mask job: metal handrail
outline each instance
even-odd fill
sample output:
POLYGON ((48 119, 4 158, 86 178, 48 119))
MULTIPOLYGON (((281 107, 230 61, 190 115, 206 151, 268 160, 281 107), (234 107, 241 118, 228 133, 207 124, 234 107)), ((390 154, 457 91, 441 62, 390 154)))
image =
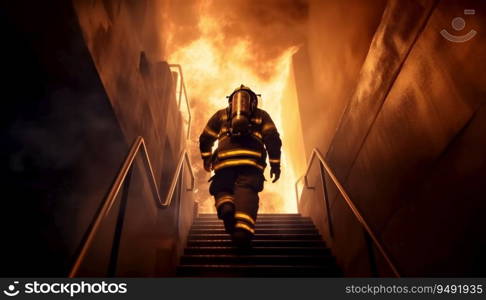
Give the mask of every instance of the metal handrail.
MULTIPOLYGON (((400 274, 384 248, 360 212, 336 177, 318 149, 314 148, 312 151, 311 157, 307 167, 306 171, 303 176, 298 179, 295 184, 296 196, 297 202, 299 198, 298 187, 298 183, 304 178, 304 187, 311 189, 315 189, 309 185, 307 176, 310 170, 315 157, 317 157, 322 165, 325 169, 331 179, 336 186, 355 216, 364 228, 375 244, 378 249, 385 259, 389 265, 392 271, 396 277, 400 277, 400 274)), ((321 176, 323 176, 322 171, 321 167, 321 176)))
POLYGON ((116 201, 118 194, 126 179, 128 174, 132 167, 136 157, 140 150, 143 154, 144 162, 150 179, 150 183, 156 204, 160 208, 166 208, 170 206, 174 194, 178 179, 183 168, 184 162, 188 165, 191 177, 191 186, 185 190, 190 191, 194 190, 195 184, 195 179, 187 150, 183 151, 179 159, 176 170, 172 178, 169 190, 163 202, 161 198, 145 143, 143 137, 138 136, 132 145, 104 201, 101 205, 83 240, 79 251, 75 261, 69 273, 69 278, 77 277, 76 276, 83 261, 103 220, 110 211, 116 201))
POLYGON ((182 68, 180 64, 169 64, 169 68, 177 68, 180 76, 179 85, 180 85, 179 89, 178 104, 179 109, 180 109, 181 103, 182 93, 184 93, 185 100, 187 108, 188 114, 187 136, 187 139, 191 138, 190 137, 190 127, 192 118, 190 108, 189 100, 188 98, 183 75, 182 68))

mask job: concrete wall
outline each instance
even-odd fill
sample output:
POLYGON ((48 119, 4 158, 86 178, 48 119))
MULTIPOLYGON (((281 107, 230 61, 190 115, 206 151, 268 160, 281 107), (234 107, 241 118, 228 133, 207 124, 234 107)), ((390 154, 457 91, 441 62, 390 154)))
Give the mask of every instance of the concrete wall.
POLYGON ((304 133, 304 141, 307 157, 314 146, 326 152, 338 126, 344 109, 354 89, 363 62, 367 54, 374 33, 379 23, 386 1, 374 0, 365 2, 357 0, 335 1, 324 1, 314 0, 309 2, 309 16, 307 34, 307 43, 301 47, 294 57, 294 69, 297 91, 301 103, 300 110, 302 117, 304 133))
MULTIPOLYGON (((161 183, 161 193, 164 200, 179 158, 185 146, 185 129, 182 117, 178 107, 174 88, 176 84, 167 63, 162 61, 164 38, 157 33, 163 23, 161 11, 165 1, 74 1, 74 3, 83 35, 121 127, 128 141, 133 141, 139 134, 145 138, 154 170, 156 181, 161 183)), ((154 204, 145 172, 137 172, 131 194, 132 202, 129 202, 125 236, 122 245, 121 265, 118 275, 123 276, 171 275, 183 240, 178 239, 177 223, 178 203, 171 208, 162 210, 154 204)), ((183 201, 190 201, 189 193, 183 192, 183 201)), ((187 217, 192 221, 192 211, 189 207, 187 217)))
MULTIPOLYGON (((399 271, 405 276, 477 276, 486 274, 486 264, 480 253, 485 251, 484 231, 485 225, 480 213, 484 207, 481 185, 485 172, 484 103, 486 72, 480 66, 485 57, 485 39, 479 34, 466 43, 453 43, 443 38, 439 33, 444 28, 453 33, 463 34, 472 29, 479 30, 485 27, 485 19, 478 16, 465 16, 463 11, 467 8, 476 9, 477 14, 485 8, 483 3, 472 1, 389 1, 353 88, 353 93, 340 101, 348 103, 329 148, 320 147, 329 163, 370 225, 388 250, 399 271), (466 18, 466 28, 458 33, 451 28, 451 19, 460 16, 466 18)), ((333 238, 327 237, 340 264, 348 275, 371 275, 371 270, 363 233, 346 206, 330 186, 331 217, 335 233, 333 238)), ((301 206, 303 212, 310 214, 310 208, 321 200, 318 191, 304 191, 301 206)), ((378 252, 374 249, 379 274, 383 276, 392 275, 378 252)), ((325 209, 319 216, 314 216, 326 236, 325 209)), ((308 59, 311 65, 319 59, 311 55, 308 59)), ((317 183, 318 179, 315 171, 311 181, 317 183)))
MULTIPOLYGON (((1 28, 3 41, 7 47, 2 47, 3 96, 2 115, 2 191, 3 197, 0 221, 1 234, 3 239, 0 258, 2 276, 65 276, 72 262, 72 258, 86 229, 100 202, 104 197, 128 148, 126 142, 87 48, 84 42, 71 3, 64 1, 54 1, 48 6, 40 2, 17 1, 2 4, 1 28)), ((107 229, 113 224, 113 218, 106 220, 107 229)))
MULTIPOLYGON (((2 107, 3 137, 5 153, 2 157, 4 193, 16 197, 4 203, 1 219, 2 236, 11 242, 2 248, 2 263, 1 272, 2 276, 44 276, 61 277, 67 275, 80 242, 110 186, 127 153, 129 146, 139 134, 145 138, 157 181, 164 200, 177 161, 185 145, 185 130, 174 93, 174 84, 168 65, 161 60, 163 43, 159 34, 158 5, 164 5, 159 1, 55 1, 49 4, 18 1, 14 4, 2 4, 1 18, 4 41, 9 47, 2 47, 2 57, 6 58, 3 70, 7 76, 5 98, 10 100, 2 107)), ((128 203, 117 269, 117 276, 163 276, 172 275, 193 215, 192 194, 182 189, 173 198, 173 205, 168 209, 159 209, 152 196, 143 164, 137 160, 128 192, 128 203)), ((81 276, 105 276, 118 209, 118 202, 104 221, 81 269, 81 276)), ((189 181, 184 172, 185 184, 189 181)))
MULTIPOLYGON (((298 52, 293 56, 293 69, 302 123, 303 139, 307 163, 313 148, 319 149, 321 153, 326 153, 353 92, 360 73, 361 67, 367 55, 375 32, 379 24, 386 5, 386 1, 376 1, 372 3, 348 0, 349 1, 310 1, 307 37, 307 43, 301 46, 298 52)), ((323 192, 320 180, 318 164, 314 164, 309 173, 309 182, 316 189, 303 191, 299 205, 299 210, 305 215, 310 215, 330 246, 331 242, 328 226, 326 207, 323 197, 323 192)), ((336 190, 328 183, 329 195, 336 195, 336 190)), ((337 229, 344 228, 337 225, 337 229)), ((364 269, 369 270, 365 265, 364 269)))

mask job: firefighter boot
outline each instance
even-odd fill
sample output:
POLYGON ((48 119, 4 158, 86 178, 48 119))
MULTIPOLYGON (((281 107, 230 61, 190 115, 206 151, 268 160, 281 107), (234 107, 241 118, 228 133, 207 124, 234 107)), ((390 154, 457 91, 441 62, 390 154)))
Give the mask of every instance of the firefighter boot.
POLYGON ((225 203, 220 206, 220 211, 221 219, 223 219, 224 225, 226 232, 230 234, 233 232, 235 224, 235 207, 233 203, 225 203))
POLYGON ((218 219, 223 219, 225 229, 227 233, 231 234, 234 228, 235 224, 235 206, 234 199, 233 195, 226 192, 220 192, 215 197, 215 204, 217 212, 218 219))
POLYGON ((239 248, 240 249, 247 249, 251 247, 251 243, 253 235, 249 231, 239 228, 235 228, 232 234, 232 240, 235 246, 239 248))

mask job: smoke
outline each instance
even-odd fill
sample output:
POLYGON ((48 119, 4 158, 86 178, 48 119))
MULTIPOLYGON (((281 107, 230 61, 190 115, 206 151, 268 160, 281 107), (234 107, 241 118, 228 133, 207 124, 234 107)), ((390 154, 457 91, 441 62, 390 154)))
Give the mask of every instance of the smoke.
MULTIPOLYGON (((169 23, 167 53, 171 54, 197 40, 203 37, 211 36, 211 40, 216 48, 230 48, 243 42, 247 44, 251 55, 244 57, 245 62, 260 76, 267 79, 272 75, 272 66, 276 60, 280 56, 290 47, 298 45, 303 41, 303 30, 307 20, 308 10, 307 0, 268 0, 264 1, 252 0, 234 0, 230 1, 218 0, 209 1, 197 0, 184 0, 182 1, 174 1, 169 7, 169 23)), ((222 53, 223 56, 228 56, 228 53, 222 53)))
MULTIPOLYGON (((196 196, 200 203, 201 211, 212 211, 214 204, 209 197, 207 180, 209 176, 202 168, 198 148, 198 137, 211 115, 228 104, 225 97, 241 84, 247 85, 262 96, 263 100, 260 106, 269 112, 284 138, 285 134, 282 130, 280 114, 285 87, 290 68, 291 57, 304 41, 304 30, 307 21, 308 5, 306 1, 275 0, 259 1, 250 1, 236 0, 230 1, 216 0, 210 1, 194 0, 172 1, 167 7, 165 14, 166 22, 164 28, 167 38, 166 51, 169 63, 177 63, 182 65, 185 81, 190 99, 193 118, 190 148, 198 182, 199 190, 196 196)), ((267 184, 262 196, 267 200, 260 203, 261 211, 269 212, 289 210, 288 190, 293 183, 294 177, 290 170, 284 171, 281 181, 276 184, 267 184)))

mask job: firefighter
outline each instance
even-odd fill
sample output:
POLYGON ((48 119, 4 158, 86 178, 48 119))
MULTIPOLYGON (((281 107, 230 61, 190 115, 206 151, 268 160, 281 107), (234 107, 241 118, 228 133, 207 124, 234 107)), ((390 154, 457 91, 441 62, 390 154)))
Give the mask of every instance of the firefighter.
POLYGON ((263 190, 265 179, 263 173, 266 166, 267 152, 269 157, 270 169, 270 175, 275 183, 280 177, 281 141, 276 127, 268 113, 258 107, 258 96, 248 87, 241 85, 228 97, 228 107, 217 111, 209 120, 200 137, 200 148, 205 170, 209 172, 214 169, 215 174, 210 180, 210 194, 214 197, 218 218, 223 220, 226 232, 230 234, 235 245, 242 248, 250 247, 252 238, 255 232, 255 226, 259 204, 258 193, 263 190), (216 150, 212 152, 213 143, 217 140, 219 145, 216 150))

